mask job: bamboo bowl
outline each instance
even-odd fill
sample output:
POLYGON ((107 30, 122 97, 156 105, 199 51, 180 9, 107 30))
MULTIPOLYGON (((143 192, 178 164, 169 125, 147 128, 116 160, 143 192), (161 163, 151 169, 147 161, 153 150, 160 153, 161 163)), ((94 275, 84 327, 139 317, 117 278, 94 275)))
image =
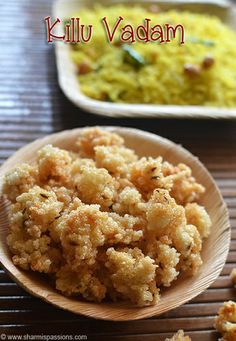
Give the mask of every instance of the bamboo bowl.
MULTIPOLYGON (((18 268, 12 263, 11 258, 6 242, 6 238, 8 226, 8 211, 9 203, 1 195, 0 204, 0 261, 3 267, 14 280, 29 293, 65 310, 99 319, 118 321, 119 320, 134 320, 161 314, 177 307, 190 300, 205 290, 219 275, 224 265, 228 252, 230 240, 230 227, 227 209, 217 186, 209 173, 196 157, 183 148, 162 137, 136 129, 116 127, 106 127, 106 129, 116 132, 123 136, 128 147, 132 148, 141 156, 156 156, 161 155, 167 160, 173 163, 184 162, 192 168, 194 176, 206 187, 206 192, 200 203, 205 206, 212 220, 212 232, 209 237, 204 243, 202 252, 203 264, 198 274, 192 277, 186 278, 180 278, 169 288, 162 291, 161 300, 156 305, 142 308, 137 307, 125 302, 121 303, 94 303, 81 301, 77 298, 68 298, 63 296, 53 288, 45 276, 36 273, 23 271, 18 268)), ((0 192, 2 188, 3 177, 6 172, 20 162, 25 162, 35 160, 36 151, 46 144, 50 143, 59 147, 73 150, 73 146, 76 139, 84 128, 73 129, 47 136, 34 142, 29 144, 18 151, 4 163, 0 170, 0 192)))

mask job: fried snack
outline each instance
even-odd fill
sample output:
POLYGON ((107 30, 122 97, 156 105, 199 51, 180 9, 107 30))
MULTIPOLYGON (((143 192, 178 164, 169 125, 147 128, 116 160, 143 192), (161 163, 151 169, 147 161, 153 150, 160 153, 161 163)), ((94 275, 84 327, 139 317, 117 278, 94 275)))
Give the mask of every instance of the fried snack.
POLYGON ((176 267, 180 259, 180 255, 175 248, 169 245, 170 241, 168 238, 161 238, 159 241, 155 240, 153 242, 151 237, 147 242, 146 251, 147 255, 151 258, 155 260, 155 262, 158 266, 156 270, 156 282, 158 286, 162 286, 169 287, 174 280, 177 279, 179 272, 176 267))
POLYGON ((132 302, 141 306, 152 304, 155 304, 159 298, 158 292, 160 291, 156 288, 155 276, 155 270, 157 266, 154 264, 154 260, 148 256, 144 256, 141 250, 137 248, 131 249, 127 248, 116 251, 114 248, 109 248, 106 253, 108 257, 108 261, 104 264, 110 270, 112 284, 117 291, 132 302))
POLYGON ((106 288, 94 274, 95 273, 94 269, 86 265, 80 267, 78 273, 72 270, 69 265, 64 265, 56 274, 56 288, 66 296, 76 296, 81 295, 86 299, 90 301, 101 302, 104 298, 106 294, 106 288))
POLYGON ((38 151, 38 165, 39 177, 40 181, 44 182, 50 180, 48 179, 53 179, 54 181, 64 185, 70 182, 70 166, 72 162, 72 158, 69 152, 53 146, 51 145, 47 145, 38 151))
POLYGON ((138 241, 142 236, 143 234, 142 230, 137 230, 134 228, 137 218, 125 216, 116 218, 116 213, 109 217, 109 213, 100 211, 98 205, 87 205, 81 204, 76 210, 72 210, 68 215, 63 217, 63 224, 62 233, 60 238, 64 255, 72 270, 76 270, 80 268, 81 264, 85 262, 89 265, 95 264, 98 248, 106 244, 111 245, 119 243, 130 244, 134 241, 138 241))
POLYGON ((201 237, 202 238, 206 238, 208 237, 210 233, 211 221, 204 207, 201 206, 195 203, 190 203, 186 205, 185 209, 185 213, 188 225, 189 224, 194 225, 196 226, 201 237))
POLYGON ((184 207, 176 204, 175 199, 171 197, 167 190, 160 189, 156 189, 153 194, 148 203, 147 214, 147 229, 149 234, 151 234, 152 238, 161 238, 165 236, 169 236, 175 249, 180 253, 180 262, 177 267, 189 274, 195 274, 198 270, 202 263, 200 252, 202 247, 202 240, 198 231, 194 225, 187 225, 184 207))
POLYGON ((127 186, 119 192, 116 198, 116 202, 112 206, 112 210, 119 214, 123 216, 123 215, 128 214, 136 216, 137 215, 143 215, 144 213, 145 208, 144 201, 142 198, 142 196, 138 190, 134 187, 131 187, 127 186))
MULTIPOLYGON (((160 299, 160 288, 170 286, 178 277, 181 272, 193 276, 202 264, 201 253, 203 240, 209 236, 211 221, 204 207, 196 203, 204 189, 193 177, 190 168, 183 164, 176 166, 166 162, 160 157, 155 158, 147 157, 138 158, 134 151, 125 146, 123 138, 111 132, 97 128, 88 128, 80 136, 73 150, 79 149, 77 153, 48 145, 39 150, 35 163, 18 165, 5 176, 4 192, 11 205, 7 242, 11 251, 14 264, 25 270, 30 270, 49 274, 57 289, 66 296, 78 296, 90 301, 100 302, 105 299, 117 301, 128 300, 139 307, 154 304, 160 299)), ((183 335, 180 330, 174 340, 180 340, 183 335)))
POLYGON ((122 146, 124 143, 124 139, 120 136, 114 133, 109 132, 98 128, 88 128, 78 139, 77 144, 80 156, 82 157, 93 158, 95 153, 94 148, 97 146, 122 146))
POLYGON ((235 341, 236 339, 236 303, 232 301, 227 301, 229 302, 224 302, 223 306, 219 308, 218 315, 215 320, 215 327, 222 335, 222 341, 235 341))
POLYGON ((3 192, 7 194, 8 198, 11 202, 15 202, 16 201, 16 197, 25 192, 26 192, 38 182, 38 168, 35 166, 30 165, 25 163, 24 163, 9 171, 6 175, 4 180, 3 188, 3 192))
POLYGON ((172 180, 168 178, 163 176, 162 167, 162 158, 160 157, 156 159, 150 158, 144 158, 144 157, 137 161, 133 163, 130 167, 130 180, 142 194, 142 195, 147 197, 151 192, 157 188, 161 188, 170 189, 172 186, 172 180))
POLYGON ((205 188, 201 184, 197 183, 195 178, 192 176, 192 172, 190 168, 185 164, 181 164, 174 166, 168 162, 163 162, 162 169, 163 174, 168 180, 172 182, 171 196, 175 199, 178 204, 185 205, 188 203, 198 201, 201 195, 205 192, 205 188))
POLYGON ((57 271, 62 259, 61 250, 54 243, 47 232, 51 224, 54 220, 60 214, 63 204, 57 200, 56 194, 52 191, 47 191, 37 186, 35 186, 27 192, 20 195, 16 198, 16 203, 12 204, 11 208, 10 227, 9 233, 7 238, 7 242, 13 255, 14 253, 13 260, 14 264, 19 266, 25 270, 30 269, 36 271, 48 273, 53 273, 57 271))
POLYGON ((116 182, 114 178, 110 175, 106 169, 87 166, 81 166, 80 173, 76 175, 75 182, 75 186, 78 192, 79 197, 84 203, 91 204, 99 204, 103 210, 107 210, 113 203, 116 191, 116 182))
POLYGON ((174 337, 168 338, 164 341, 191 341, 191 338, 188 336, 184 336, 184 332, 183 330, 179 330, 175 335, 172 336, 174 337))
POLYGON ((136 161, 137 159, 137 155, 135 154, 133 150, 126 148, 122 146, 97 146, 93 149, 95 149, 95 159, 97 167, 102 168, 106 168, 109 172, 110 174, 118 176, 127 174, 129 170, 129 164, 136 161))

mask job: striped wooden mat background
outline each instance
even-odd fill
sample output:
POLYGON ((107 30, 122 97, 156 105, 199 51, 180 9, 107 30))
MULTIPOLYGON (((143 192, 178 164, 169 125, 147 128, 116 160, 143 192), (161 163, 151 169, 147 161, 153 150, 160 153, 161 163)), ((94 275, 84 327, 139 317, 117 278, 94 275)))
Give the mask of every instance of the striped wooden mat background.
POLYGON ((121 125, 134 127, 154 132, 183 145, 200 158, 208 168, 216 180, 229 207, 232 229, 232 239, 230 252, 225 266, 219 278, 206 292, 187 304, 158 318, 154 317, 150 319, 132 322, 119 322, 115 323, 98 321, 75 315, 57 309, 29 295, 15 284, 4 272, 0 269, 0 333, 10 334, 48 334, 87 335, 87 340, 94 340, 161 341, 181 327, 195 340, 205 341, 216 340, 218 336, 213 327, 214 316, 223 301, 236 298, 236 290, 232 287, 229 277, 230 271, 236 264, 236 122, 224 121, 204 121, 121 119, 123 120, 98 117, 81 111, 73 106, 64 96, 58 88, 53 46, 46 45, 43 18, 50 14, 51 1, 45 0, 36 1, 28 0, 0 0, 0 6, 0 159, 1 163, 19 148, 29 142, 46 134, 64 129, 87 125, 121 125))

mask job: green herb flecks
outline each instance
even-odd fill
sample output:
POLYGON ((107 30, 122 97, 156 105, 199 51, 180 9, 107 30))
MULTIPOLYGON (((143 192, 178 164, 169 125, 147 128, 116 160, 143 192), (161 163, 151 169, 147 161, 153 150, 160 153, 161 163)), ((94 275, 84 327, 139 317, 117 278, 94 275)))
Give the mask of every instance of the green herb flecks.
POLYGON ((138 68, 143 66, 146 65, 145 59, 136 51, 129 45, 125 44, 124 43, 121 47, 124 52, 125 52, 124 59, 125 62, 130 64, 138 68))

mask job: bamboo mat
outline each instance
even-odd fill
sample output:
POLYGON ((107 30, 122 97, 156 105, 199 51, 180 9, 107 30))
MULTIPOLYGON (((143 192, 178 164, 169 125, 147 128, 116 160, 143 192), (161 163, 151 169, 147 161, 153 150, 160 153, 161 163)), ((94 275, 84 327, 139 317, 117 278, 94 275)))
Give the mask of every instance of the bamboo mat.
POLYGON ((68 335, 87 336, 87 340, 161 341, 182 327, 191 336, 193 341, 204 341, 217 340, 218 335, 213 328, 214 317, 223 300, 236 299, 236 290, 232 287, 229 277, 232 268, 236 266, 236 122, 224 121, 205 121, 122 119, 103 118, 83 112, 72 105, 64 96, 58 88, 53 46, 49 46, 44 42, 45 35, 43 18, 50 14, 51 1, 45 0, 36 1, 28 0, 1 0, 0 5, 0 30, 1 34, 0 55, 0 159, 1 163, 19 148, 34 139, 59 130, 87 125, 124 125, 150 131, 171 139, 176 142, 183 145, 201 159, 217 181, 229 209, 232 229, 232 239, 230 252, 225 266, 218 280, 205 292, 187 304, 159 317, 133 322, 120 322, 114 323, 94 320, 62 311, 51 306, 29 295, 12 281, 4 272, 0 269, 0 334, 37 335, 43 334, 56 335, 61 334, 68 335))

